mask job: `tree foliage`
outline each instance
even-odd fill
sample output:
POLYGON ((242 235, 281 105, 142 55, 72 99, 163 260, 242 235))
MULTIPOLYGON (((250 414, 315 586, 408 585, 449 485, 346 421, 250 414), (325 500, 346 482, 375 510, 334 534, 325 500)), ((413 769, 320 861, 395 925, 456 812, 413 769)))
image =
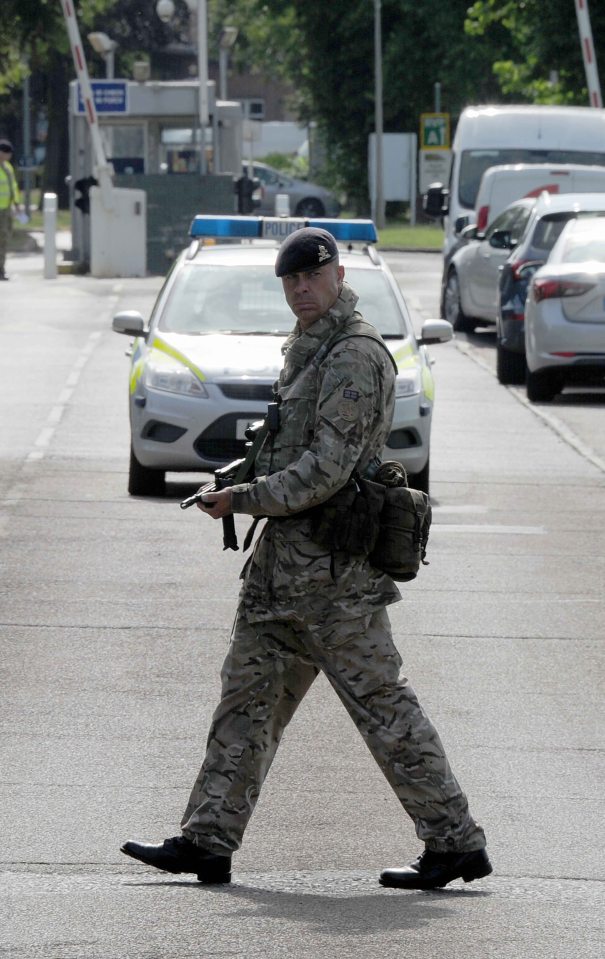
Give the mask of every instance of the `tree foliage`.
MULTIPOLYGON (((468 102, 508 101, 588 103, 574 4, 568 0, 477 0, 469 6, 470 0, 382 0, 383 92, 384 131, 388 132, 417 131, 419 114, 435 108, 435 84, 440 83, 440 108, 455 118, 468 102)), ((260 72, 286 80, 293 92, 293 105, 302 122, 315 121, 322 136, 331 183, 345 190, 359 213, 367 207, 367 140, 374 127, 374 2, 365 0, 209 0, 209 53, 216 58, 220 27, 227 22, 238 27, 238 40, 231 57, 232 67, 260 72)), ((56 189, 62 160, 52 143, 65 142, 67 87, 73 69, 59 0, 3 0, 3 29, 0 39, 0 114, 19 109, 15 93, 26 68, 39 78, 39 98, 47 104, 49 119, 49 154, 55 166, 48 183, 56 189)), ((77 0, 76 7, 82 36, 92 29, 105 31, 118 41, 117 72, 128 72, 129 59, 158 50, 172 39, 187 39, 191 20, 184 0, 175 0, 176 14, 170 26, 160 23, 153 0, 77 0)), ((591 13, 597 58, 605 64, 605 5, 592 2, 591 13)), ((92 74, 104 72, 99 57, 89 57, 92 74)))
MULTIPOLYGON (((504 39, 505 47, 494 60, 492 68, 503 95, 516 101, 588 105, 588 96, 575 8, 575 4, 569 0, 549 0, 548 5, 538 0, 479 0, 468 9, 466 28, 468 36, 493 43, 496 36, 504 39)), ((597 63, 605 64, 605 6, 593 0, 589 8, 597 63)))

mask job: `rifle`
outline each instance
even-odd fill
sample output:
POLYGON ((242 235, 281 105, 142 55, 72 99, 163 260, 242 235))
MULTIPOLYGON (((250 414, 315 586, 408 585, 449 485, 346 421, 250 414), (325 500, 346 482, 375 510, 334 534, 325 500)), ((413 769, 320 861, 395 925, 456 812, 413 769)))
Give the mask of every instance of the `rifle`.
MULTIPOLYGON (((214 482, 207 483, 194 494, 180 503, 180 508, 184 510, 202 501, 208 509, 214 504, 208 503, 204 500, 205 493, 216 492, 247 481, 253 478, 254 470, 254 460, 268 432, 277 430, 277 419, 279 415, 276 403, 270 403, 267 416, 264 421, 255 421, 246 429, 245 434, 250 441, 247 445, 248 451, 245 458, 236 460, 216 470, 214 474, 214 482)), ((234 515, 230 513, 222 518, 223 530, 223 549, 239 550, 235 528, 234 515)))

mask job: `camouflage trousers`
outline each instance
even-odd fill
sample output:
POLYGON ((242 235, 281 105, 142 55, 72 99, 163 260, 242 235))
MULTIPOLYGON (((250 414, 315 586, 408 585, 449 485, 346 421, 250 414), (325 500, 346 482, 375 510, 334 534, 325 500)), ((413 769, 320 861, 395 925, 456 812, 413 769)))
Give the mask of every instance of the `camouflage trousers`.
POLYGON ((413 819, 418 837, 434 851, 473 850, 485 846, 484 832, 470 816, 467 800, 451 770, 438 735, 401 670, 402 661, 392 639, 388 614, 384 608, 370 615, 328 627, 311 627, 283 621, 248 622, 239 610, 222 673, 222 696, 211 725, 204 764, 196 781, 181 824, 184 835, 203 848, 221 855, 238 849, 285 728, 320 670, 325 674, 347 710, 406 812, 413 819))

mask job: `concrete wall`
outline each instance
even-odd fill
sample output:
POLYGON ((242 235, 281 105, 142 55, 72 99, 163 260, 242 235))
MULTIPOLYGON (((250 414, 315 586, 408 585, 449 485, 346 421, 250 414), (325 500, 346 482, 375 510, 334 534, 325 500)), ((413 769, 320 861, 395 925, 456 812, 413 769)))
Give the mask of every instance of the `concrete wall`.
POLYGON ((203 213, 212 214, 235 213, 235 196, 232 177, 228 175, 202 176, 195 174, 168 175, 164 174, 135 175, 115 176, 114 182, 116 186, 145 190, 147 195, 147 269, 149 273, 164 275, 180 252, 189 244, 189 230, 192 219, 196 214, 203 213))

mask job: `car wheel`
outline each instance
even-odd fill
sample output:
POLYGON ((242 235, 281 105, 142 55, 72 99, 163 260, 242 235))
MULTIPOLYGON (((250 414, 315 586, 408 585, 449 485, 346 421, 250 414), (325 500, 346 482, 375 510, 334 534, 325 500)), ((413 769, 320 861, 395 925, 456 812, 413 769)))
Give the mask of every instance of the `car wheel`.
POLYGON ((128 489, 129 495, 142 496, 163 496, 165 493, 165 471, 152 469, 144 466, 138 461, 131 446, 130 455, 128 489))
POLYGON ((444 296, 444 313, 445 317, 452 325, 455 331, 459 332, 472 333, 475 329, 475 321, 469 318, 463 313, 460 300, 459 280, 456 270, 452 269, 449 273, 447 279, 444 296))
POLYGON ((497 377, 500 383, 506 385, 516 385, 523 384, 526 379, 526 367, 525 356, 506 349, 498 340, 497 345, 497 361, 496 365, 497 377))
POLYGON ((534 372, 528 370, 526 380, 527 397, 532 402, 550 402, 560 391, 562 387, 560 380, 552 370, 542 370, 534 372))
POLYGON ((296 207, 295 214, 297 216, 308 218, 320 218, 325 216, 325 209, 321 201, 315 198, 309 197, 300 201, 296 207))
POLYGON ((424 467, 420 472, 413 474, 409 474, 408 479, 408 484, 410 488, 419 490, 426 493, 428 496, 429 492, 430 461, 428 458, 424 467))

